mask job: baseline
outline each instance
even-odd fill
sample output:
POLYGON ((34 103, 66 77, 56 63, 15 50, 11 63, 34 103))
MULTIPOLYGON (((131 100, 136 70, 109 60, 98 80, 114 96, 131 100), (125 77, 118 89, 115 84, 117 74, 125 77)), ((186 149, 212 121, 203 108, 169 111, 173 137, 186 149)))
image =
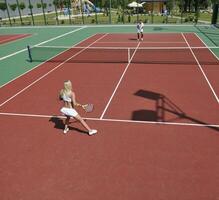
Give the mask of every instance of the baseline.
MULTIPOLYGON (((207 127, 218 128, 218 132, 219 130, 219 124, 211 124, 193 123, 188 123, 170 122, 165 122, 151 121, 147 121, 129 120, 118 119, 104 118, 91 118, 83 117, 83 119, 93 121, 101 121, 116 122, 129 123, 144 124, 148 124, 165 125, 169 125, 182 126, 186 126, 203 127, 207 127)), ((18 113, 14 113, 0 112, 0 115, 7 116, 27 117, 40 118, 48 118, 57 117, 63 119, 67 118, 65 116, 57 115, 44 115, 34 114, 18 113)))

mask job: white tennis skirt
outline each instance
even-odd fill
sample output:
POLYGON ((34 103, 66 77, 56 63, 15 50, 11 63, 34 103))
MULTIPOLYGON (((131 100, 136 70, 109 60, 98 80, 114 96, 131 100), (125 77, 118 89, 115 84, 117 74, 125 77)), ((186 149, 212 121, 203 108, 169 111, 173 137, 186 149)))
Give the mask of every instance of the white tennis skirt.
POLYGON ((62 107, 60 111, 61 111, 61 113, 65 115, 70 117, 74 117, 78 115, 77 111, 75 109, 71 108, 62 107))
POLYGON ((137 33, 143 33, 143 29, 137 29, 137 33))

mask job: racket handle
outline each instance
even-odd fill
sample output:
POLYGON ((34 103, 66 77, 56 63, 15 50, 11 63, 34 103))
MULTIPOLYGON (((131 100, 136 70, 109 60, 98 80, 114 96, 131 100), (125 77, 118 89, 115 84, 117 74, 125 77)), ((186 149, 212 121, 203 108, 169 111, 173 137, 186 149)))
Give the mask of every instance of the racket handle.
POLYGON ((84 109, 85 109, 87 105, 88 104, 85 104, 80 106, 84 109))

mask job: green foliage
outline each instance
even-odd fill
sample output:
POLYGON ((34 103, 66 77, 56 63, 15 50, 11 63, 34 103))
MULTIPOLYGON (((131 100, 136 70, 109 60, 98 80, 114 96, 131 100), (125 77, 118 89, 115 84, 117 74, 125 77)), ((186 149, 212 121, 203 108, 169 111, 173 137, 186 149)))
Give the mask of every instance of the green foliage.
POLYGON ((28 7, 29 9, 33 9, 33 5, 31 3, 28 7))
POLYGON ((54 0, 53 3, 57 8, 59 5, 59 0, 54 0))
POLYGON ((37 3, 37 8, 41 8, 42 7, 41 3, 37 3))
POLYGON ((7 4, 3 2, 0 2, 0 10, 5 11, 7 8, 7 4))
POLYGON ((22 10, 26 8, 26 6, 24 2, 20 2, 22 3, 19 3, 19 8, 22 10))
POLYGON ((212 4, 219 4, 219 0, 211 0, 212 4))
POLYGON ((166 4, 166 6, 168 10, 172 10, 174 7, 174 0, 168 0, 166 4))
POLYGON ((17 4, 10 4, 9 6, 12 11, 15 11, 17 8, 17 4))
POLYGON ((47 3, 43 3, 43 7, 44 9, 47 8, 47 3))

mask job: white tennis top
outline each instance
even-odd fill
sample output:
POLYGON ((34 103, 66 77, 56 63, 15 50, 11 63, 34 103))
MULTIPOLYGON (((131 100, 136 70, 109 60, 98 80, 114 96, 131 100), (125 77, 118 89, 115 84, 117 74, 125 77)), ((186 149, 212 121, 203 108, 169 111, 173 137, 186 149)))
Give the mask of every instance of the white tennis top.
POLYGON ((137 25, 137 31, 139 32, 143 32, 143 28, 144 26, 143 22, 139 23, 137 25))
POLYGON ((73 100, 68 96, 64 94, 63 95, 62 97, 63 101, 70 102, 73 100))

